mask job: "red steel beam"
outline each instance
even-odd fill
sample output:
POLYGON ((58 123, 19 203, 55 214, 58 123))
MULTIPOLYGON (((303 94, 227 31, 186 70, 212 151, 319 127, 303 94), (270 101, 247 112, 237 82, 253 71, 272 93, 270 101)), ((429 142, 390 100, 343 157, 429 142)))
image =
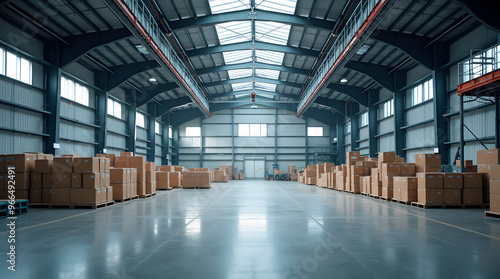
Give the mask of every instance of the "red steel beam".
POLYGON ((384 6, 388 0, 382 0, 376 5, 368 17, 362 25, 355 34, 349 43, 326 74, 322 79, 320 83, 315 89, 306 102, 296 115, 298 118, 305 108, 311 101, 316 94, 321 89, 332 73, 341 62, 354 45, 359 39, 364 32, 372 22, 376 16, 384 6))
POLYGON ((468 93, 472 93, 476 91, 480 91, 483 89, 488 89, 492 90, 496 88, 500 87, 500 69, 493 71, 482 76, 464 83, 457 86, 458 95, 468 95, 468 93))

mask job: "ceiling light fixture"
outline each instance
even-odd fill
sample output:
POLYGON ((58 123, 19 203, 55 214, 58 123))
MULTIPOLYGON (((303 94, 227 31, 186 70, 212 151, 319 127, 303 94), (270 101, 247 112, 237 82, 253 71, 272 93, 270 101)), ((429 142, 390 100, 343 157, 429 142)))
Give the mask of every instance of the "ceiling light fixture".
POLYGON ((152 77, 148 80, 151 82, 156 82, 157 80, 153 77, 152 77))
POLYGON ((356 53, 356 54, 361 55, 365 54, 369 49, 371 46, 372 45, 368 45, 364 44, 366 45, 361 46, 356 53))
POLYGON ((255 104, 254 104, 252 105, 251 106, 252 109, 256 109, 259 107, 255 104))
POLYGON ((339 81, 342 83, 346 83, 348 80, 345 78, 343 78, 339 81))
POLYGON ((149 53, 145 46, 143 45, 135 45, 135 46, 138 51, 139 52, 143 54, 149 54, 149 53))

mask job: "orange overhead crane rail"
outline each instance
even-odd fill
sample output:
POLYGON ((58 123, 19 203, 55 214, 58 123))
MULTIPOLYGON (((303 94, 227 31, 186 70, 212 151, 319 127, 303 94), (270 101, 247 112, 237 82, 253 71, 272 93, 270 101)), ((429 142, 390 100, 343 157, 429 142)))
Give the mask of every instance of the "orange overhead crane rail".
POLYGON ((500 90, 500 69, 496 70, 488 73, 482 76, 458 85, 457 90, 459 95, 476 95, 481 94, 485 96, 493 96, 496 90, 500 90))

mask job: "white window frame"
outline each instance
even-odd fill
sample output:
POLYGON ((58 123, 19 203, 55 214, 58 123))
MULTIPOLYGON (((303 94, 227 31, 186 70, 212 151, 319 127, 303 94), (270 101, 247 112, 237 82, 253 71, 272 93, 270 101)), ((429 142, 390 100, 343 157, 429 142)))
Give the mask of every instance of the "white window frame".
POLYGON ((172 133, 172 127, 169 126, 169 139, 172 139, 173 138, 172 133))
POLYGON ((24 83, 27 84, 32 85, 33 69, 31 61, 23 57, 18 56, 16 54, 0 48, 0 74, 24 83))
POLYGON ((351 132, 351 127, 352 129, 351 124, 351 118, 348 118, 346 122, 346 133, 344 134, 350 134, 351 132))
POLYGON ((247 123, 249 124, 238 124, 238 137, 267 137, 267 124, 257 124, 255 123, 251 124, 247 123))
POLYGON ((61 79, 61 94, 60 92, 61 97, 80 104, 89 107, 90 105, 90 92, 89 88, 75 81, 64 76, 62 76, 61 79))
POLYGON ((364 127, 368 126, 369 122, 368 116, 368 112, 363 112, 365 113, 362 113, 360 118, 361 120, 360 126, 363 127, 364 127))
POLYGON ((430 79, 426 81, 417 85, 411 89, 411 101, 412 101, 411 105, 414 106, 425 102, 434 98, 434 90, 433 79, 430 79))
POLYGON ((161 124, 157 121, 155 121, 155 134, 161 135, 161 124))
POLYGON ((140 127, 145 128, 145 124, 146 120, 145 117, 146 119, 145 115, 139 112, 136 112, 136 126, 140 127))
POLYGON ((383 118, 386 118, 391 116, 394 115, 394 99, 392 99, 385 102, 384 101, 383 108, 383 118))
POLYGON ((113 98, 108 98, 107 109, 107 114, 117 118, 120 119, 122 119, 122 105, 121 103, 117 101, 112 99, 113 98))
POLYGON ((325 134, 324 133, 323 127, 319 126, 320 127, 307 127, 307 136, 310 137, 321 137, 325 134))

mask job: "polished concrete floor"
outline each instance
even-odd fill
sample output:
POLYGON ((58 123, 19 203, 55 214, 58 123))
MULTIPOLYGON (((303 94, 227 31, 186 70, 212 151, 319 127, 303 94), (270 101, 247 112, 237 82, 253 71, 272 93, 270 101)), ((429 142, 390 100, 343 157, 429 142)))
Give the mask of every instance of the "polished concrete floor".
POLYGON ((198 278, 426 278, 500 278, 500 220, 485 218, 482 209, 438 209, 424 210, 291 182, 245 180, 214 184, 211 190, 176 190, 160 193, 154 198, 129 202, 97 210, 32 209, 17 220, 16 244, 16 272, 7 271, 7 220, 0 219, 0 278, 198 278))

